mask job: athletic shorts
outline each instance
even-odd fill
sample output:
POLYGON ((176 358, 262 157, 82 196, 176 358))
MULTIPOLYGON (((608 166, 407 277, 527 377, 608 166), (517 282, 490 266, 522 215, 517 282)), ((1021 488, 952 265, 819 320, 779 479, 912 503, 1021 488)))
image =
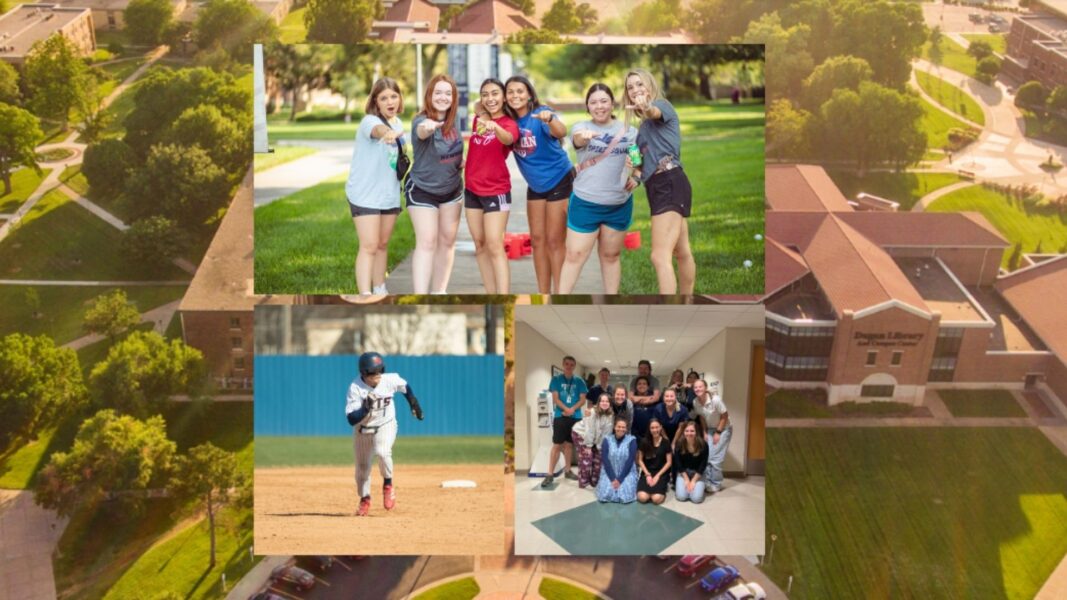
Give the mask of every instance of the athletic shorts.
POLYGON ((387 209, 376 209, 356 206, 350 202, 349 204, 351 217, 355 217, 377 215, 396 215, 400 213, 402 208, 398 207, 387 209))
POLYGON ((650 209, 650 214, 654 216, 668 212, 677 212, 685 218, 690 217, 692 201, 692 189, 689 181, 682 168, 678 167, 670 170, 655 174, 648 179, 645 183, 650 209))
POLYGON ((573 428, 580 420, 567 416, 560 416, 553 419, 553 433, 552 440, 553 444, 572 443, 572 432, 573 428))
POLYGON ((464 195, 465 199, 464 206, 469 209, 477 209, 482 210, 487 213, 496 212, 510 212, 511 196, 510 190, 504 194, 488 196, 480 196, 468 189, 464 189, 464 195))
POLYGON ((404 188, 404 194, 407 208, 418 207, 437 209, 442 206, 449 205, 458 202, 463 199, 463 189, 462 185, 457 186, 455 190, 445 194, 436 194, 423 190, 415 185, 413 179, 409 177, 406 182, 404 188))
POLYGON ((528 186, 527 189, 527 201, 536 200, 544 200, 551 202, 567 199, 571 195, 573 188, 573 181, 575 177, 575 169, 571 168, 555 187, 545 192, 536 192, 528 186))
POLYGON ((632 194, 622 205, 603 205, 584 200, 572 193, 570 199, 567 215, 567 227, 579 233, 593 233, 599 231, 601 224, 617 231, 624 232, 629 228, 632 222, 633 204, 632 194))

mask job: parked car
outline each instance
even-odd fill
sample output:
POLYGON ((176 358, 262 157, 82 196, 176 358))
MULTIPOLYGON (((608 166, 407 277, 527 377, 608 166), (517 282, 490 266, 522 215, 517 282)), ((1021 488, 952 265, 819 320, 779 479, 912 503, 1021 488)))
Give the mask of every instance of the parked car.
POLYGON ((974 23, 980 23, 984 22, 984 17, 981 13, 973 12, 968 15, 969 20, 974 23))
POLYGON ((740 583, 726 590, 725 598, 729 600, 766 600, 766 594, 762 587, 756 583, 740 583))
POLYGON ((298 564, 307 569, 316 569, 325 572, 333 565, 334 559, 332 556, 301 556, 297 558, 298 564))
POLYGON ((729 565, 717 568, 711 571, 701 579, 701 586, 703 590, 714 595, 720 594, 725 590, 735 581, 740 577, 739 571, 734 567, 729 565))
POLYGON ((315 579, 313 575, 304 569, 291 565, 280 565, 272 570, 271 575, 271 581, 275 583, 279 582, 286 583, 296 588, 301 591, 305 591, 314 587, 315 579))
POLYGON ((990 23, 988 26, 988 31, 991 33, 998 33, 1002 31, 1002 29, 1000 25, 996 23, 990 23))
POLYGON ((249 598, 249 600, 288 600, 282 596, 277 595, 267 591, 263 591, 254 595, 249 598))
POLYGON ((1002 25, 1007 23, 1007 20, 1002 16, 998 14, 991 14, 989 17, 989 21, 1002 25))
POLYGON ((687 577, 694 577, 704 567, 714 561, 716 557, 713 555, 685 555, 679 562, 677 568, 677 573, 682 576, 687 577))

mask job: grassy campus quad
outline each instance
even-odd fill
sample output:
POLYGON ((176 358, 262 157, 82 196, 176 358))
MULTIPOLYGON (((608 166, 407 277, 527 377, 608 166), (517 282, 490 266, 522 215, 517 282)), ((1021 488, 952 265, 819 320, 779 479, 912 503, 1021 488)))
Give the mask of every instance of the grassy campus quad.
MULTIPOLYGON (((1057 252, 1067 244, 1067 224, 1053 208, 1047 210, 1020 207, 1014 200, 998 192, 977 185, 955 191, 935 201, 927 207, 927 211, 944 212, 976 211, 982 213, 1011 244, 1021 244, 1022 252, 1034 252, 1039 242, 1043 252, 1057 252)), ((1012 253, 1010 249, 1004 252, 1002 266, 1007 267, 1012 253)))
POLYGON ((851 401, 837 404, 832 407, 828 405, 825 390, 803 390, 782 388, 775 391, 767 397, 767 418, 827 418, 850 417, 880 417, 907 416, 913 411, 913 407, 905 403, 886 401, 858 403, 851 401))
POLYGON ((436 587, 414 596, 413 600, 471 600, 477 596, 481 591, 474 577, 465 577, 436 587))
POLYGON ((914 70, 919 85, 923 91, 944 107, 957 115, 981 126, 985 125, 984 114, 978 103, 967 93, 958 87, 942 79, 920 70, 914 70))
POLYGON ((544 576, 538 588, 538 594, 547 600, 600 600, 601 596, 591 593, 559 580, 544 576))
POLYGON ((861 177, 850 171, 838 170, 828 170, 828 174, 846 198, 855 198, 861 191, 900 203, 900 211, 908 211, 924 196, 943 187, 962 181, 958 175, 953 173, 898 173, 877 171, 868 173, 861 177))
MULTIPOLYGON (((11 194, 0 195, 0 214, 13 213, 20 207, 37 188, 43 179, 50 173, 51 169, 42 169, 42 174, 38 175, 33 169, 22 168, 13 172, 11 176, 12 190, 11 194)), ((0 192, 3 191, 2 182, 0 182, 0 192)))
POLYGON ((77 165, 72 165, 64 169, 59 178, 60 181, 82 196, 87 196, 89 192, 89 184, 85 176, 81 172, 81 164, 77 165))
MULTIPOLYGON (((966 75, 973 78, 976 73, 977 62, 974 57, 968 55, 965 48, 950 38, 946 36, 941 40, 940 45, 942 52, 942 59, 940 65, 946 68, 966 75)), ((928 42, 922 47, 922 58, 931 62, 930 55, 931 44, 928 42)))
POLYGON ((944 403, 955 417, 1017 417, 1024 418, 1028 416, 1026 412, 1016 400, 1010 391, 1004 390, 992 389, 988 390, 937 390, 938 394, 944 403))
MULTIPOLYGON (((689 221, 691 244, 698 266, 698 293, 743 294, 761 293, 764 273, 762 243, 753 237, 763 233, 764 107, 761 103, 733 106, 725 103, 678 106, 683 134, 682 157, 694 190, 694 209, 689 221), (748 269, 743 265, 746 259, 753 263, 748 269)), ((344 176, 340 176, 255 210, 256 244, 255 278, 257 290, 275 293, 354 293, 353 263, 358 242, 345 206, 344 176)), ((621 294, 650 293, 656 289, 655 273, 649 258, 650 223, 648 203, 643 186, 635 192, 634 229, 642 232, 642 248, 628 252, 623 261, 621 294)), ((354 117, 352 123, 321 121, 269 124, 271 139, 353 139, 359 119, 354 117)), ((389 250, 389 269, 407 257, 414 245, 414 235, 405 211, 399 218, 389 250)), ((564 112, 562 118, 570 125, 588 117, 581 112, 564 112)))
POLYGON ((943 148, 949 144, 949 132, 954 128, 974 130, 974 128, 938 108, 924 99, 920 99, 924 112, 920 126, 927 136, 927 146, 930 150, 943 148))
POLYGON ((254 157, 254 172, 258 173, 278 166, 305 156, 315 153, 317 149, 305 146, 274 146, 270 154, 256 154, 254 157))
MULTIPOLYGON (((501 462, 503 454, 503 440, 498 436, 409 436, 400 435, 393 448, 394 462, 410 464, 491 464, 501 462)), ((259 468, 301 466, 352 466, 353 458, 352 436, 272 436, 256 435, 255 466, 259 468)))
POLYGON ((307 34, 307 30, 303 18, 306 11, 306 6, 292 10, 283 20, 279 26, 279 42, 286 44, 296 44, 305 42, 307 34))
POLYGON ((1005 34, 983 33, 985 34, 965 33, 961 35, 971 42, 978 41, 984 41, 989 43, 994 52, 1000 54, 1005 54, 1007 51, 1007 42, 1005 34))
POLYGON ((791 429, 773 428, 767 431, 768 455, 777 458, 767 463, 767 533, 777 535, 772 558, 760 567, 783 589, 793 575, 792 596, 799 598, 861 598, 876 595, 904 598, 935 597, 1032 599, 1067 551, 1067 459, 1035 428, 861 428, 791 429))

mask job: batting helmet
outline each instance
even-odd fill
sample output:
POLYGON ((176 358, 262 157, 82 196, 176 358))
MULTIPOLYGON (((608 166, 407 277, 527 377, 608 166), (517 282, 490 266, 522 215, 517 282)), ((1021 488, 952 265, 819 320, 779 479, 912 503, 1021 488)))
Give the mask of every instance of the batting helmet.
POLYGON ((359 370, 362 375, 385 373, 385 366, 383 358, 379 353, 373 352, 368 352, 361 355, 359 359, 359 370))

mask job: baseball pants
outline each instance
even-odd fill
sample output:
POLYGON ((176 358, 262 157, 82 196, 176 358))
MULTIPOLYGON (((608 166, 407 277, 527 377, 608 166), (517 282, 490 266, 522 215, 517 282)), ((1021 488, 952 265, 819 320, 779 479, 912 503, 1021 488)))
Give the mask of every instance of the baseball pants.
POLYGON ((392 447, 395 441, 397 433, 397 422, 393 420, 378 427, 375 433, 360 432, 361 426, 355 426, 354 431, 354 446, 356 459, 355 470, 355 481, 360 497, 370 496, 370 489, 371 471, 375 456, 379 456, 379 468, 383 478, 392 478, 393 472, 392 447))

